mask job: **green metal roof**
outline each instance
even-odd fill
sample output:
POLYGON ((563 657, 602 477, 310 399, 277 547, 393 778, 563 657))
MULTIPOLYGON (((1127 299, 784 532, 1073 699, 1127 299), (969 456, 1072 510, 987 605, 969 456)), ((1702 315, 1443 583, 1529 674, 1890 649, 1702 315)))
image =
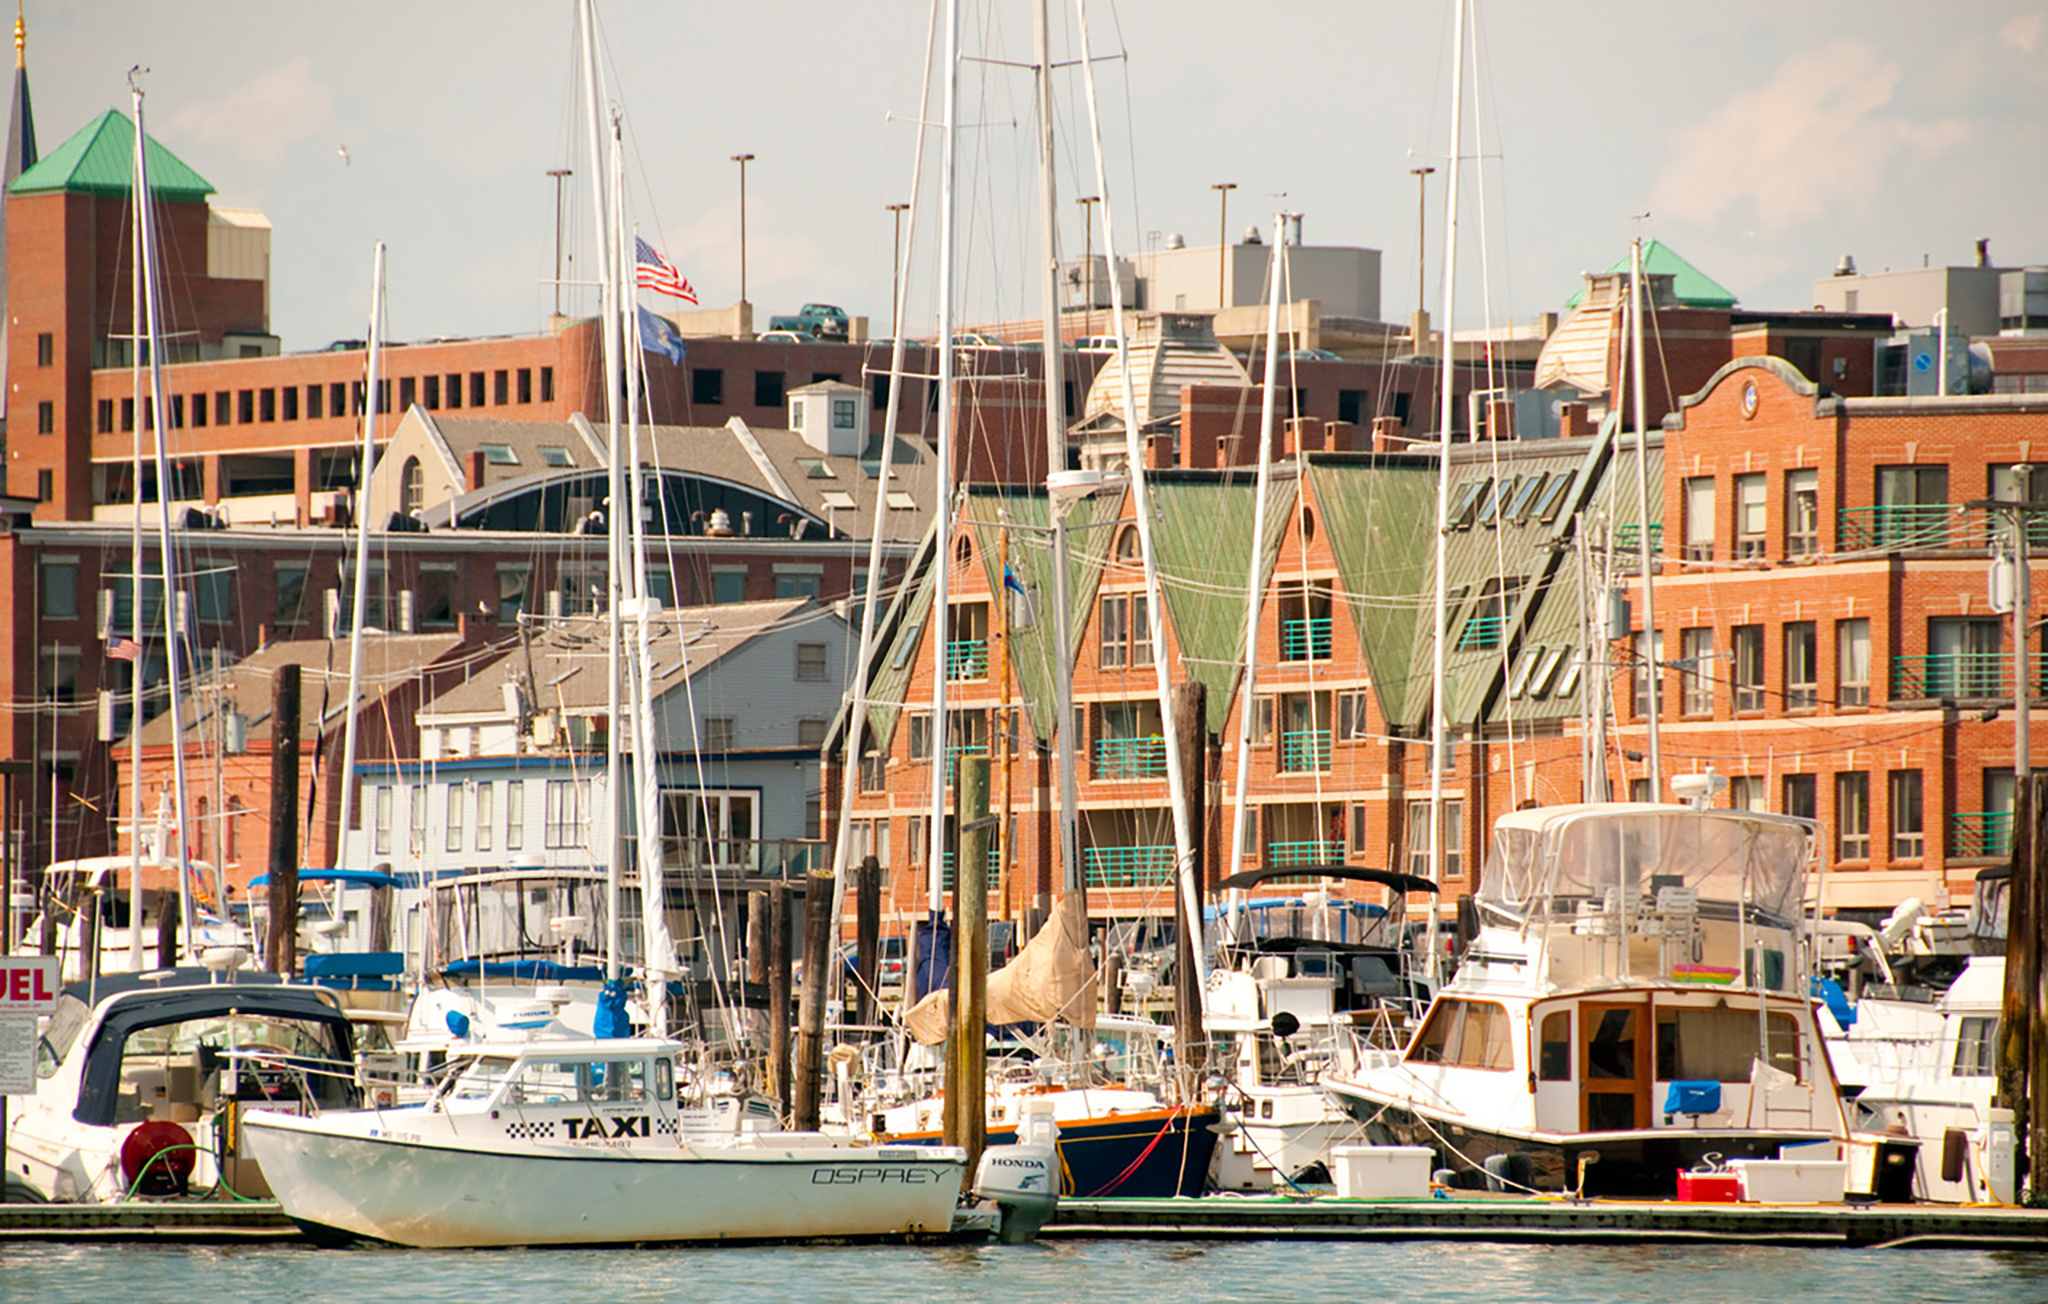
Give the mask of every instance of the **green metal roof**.
POLYGON ((1427 623, 1433 564, 1429 523, 1434 520, 1436 475, 1433 464, 1418 458, 1389 462, 1328 461, 1309 459, 1310 489, 1327 522, 1327 536, 1345 589, 1345 607, 1351 616, 1382 713, 1392 724, 1413 726, 1426 717, 1429 698, 1428 661, 1423 662, 1419 683, 1415 676, 1414 650, 1427 623))
MULTIPOLYGON (((128 195, 132 188, 135 129, 133 123, 117 110, 108 109, 33 166, 23 171, 8 188, 10 194, 28 194, 70 192, 107 196, 128 195)), ((214 187, 152 137, 146 142, 151 188, 160 200, 202 201, 214 192, 214 187)))
POLYGON ((923 633, 936 587, 932 564, 935 545, 935 520, 913 557, 888 611, 880 616, 879 632, 870 665, 867 738, 863 745, 886 753, 892 742, 894 728, 900 716, 914 666, 923 644, 923 633))
MULTIPOLYGON (((1187 676, 1207 685, 1208 729, 1224 729, 1244 659, 1247 562, 1253 546, 1254 480, 1248 474, 1184 479, 1165 474, 1147 482, 1156 513, 1152 535, 1165 603, 1187 676)), ((1259 588, 1264 594, 1291 514, 1297 487, 1291 477, 1274 476, 1268 490, 1266 537, 1259 541, 1259 588)))
MULTIPOLYGON (((1670 273, 1673 277, 1673 293, 1680 306, 1692 308, 1733 308, 1738 301, 1735 295, 1709 277, 1669 247, 1651 238, 1643 243, 1643 261, 1645 275, 1670 273)), ((1608 274, 1630 271, 1630 256, 1625 254, 1607 269, 1608 274)), ((1567 311, 1577 307, 1583 299, 1583 286, 1566 300, 1564 306, 1567 311)))

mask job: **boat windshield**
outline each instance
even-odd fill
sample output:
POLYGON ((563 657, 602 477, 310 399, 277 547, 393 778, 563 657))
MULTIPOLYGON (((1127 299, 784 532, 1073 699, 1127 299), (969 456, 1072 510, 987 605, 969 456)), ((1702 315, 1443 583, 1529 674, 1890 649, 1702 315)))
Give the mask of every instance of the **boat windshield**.
POLYGON ((509 1056, 477 1056, 449 1077, 443 1087, 443 1098, 457 1101, 480 1102, 488 1099, 511 1074, 514 1059, 509 1056))
MULTIPOLYGON (((443 966, 468 961, 549 959, 572 965, 601 954, 605 935, 605 884, 602 875, 583 873, 475 876, 435 885, 433 904, 443 966)), ((635 959, 637 930, 628 930, 621 939, 628 953, 620 958, 635 959)), ((637 918, 637 903, 629 915, 637 918)))
POLYGON ((1522 813, 1503 819, 1496 830, 1482 884, 1481 902, 1522 917, 1542 908, 1544 897, 1561 904, 1585 900, 1636 900, 1669 887, 1694 891, 1700 901, 1741 902, 1772 920, 1788 921, 1798 916, 1808 849, 1809 829, 1799 821, 1744 812, 1617 804, 1522 813))

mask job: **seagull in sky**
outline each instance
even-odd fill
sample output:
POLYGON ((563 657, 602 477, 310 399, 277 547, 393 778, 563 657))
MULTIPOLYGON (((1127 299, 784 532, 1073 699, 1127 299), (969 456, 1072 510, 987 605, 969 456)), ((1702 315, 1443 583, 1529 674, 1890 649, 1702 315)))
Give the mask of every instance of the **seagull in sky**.
POLYGON ((338 144, 336 148, 337 153, 346 167, 351 164, 351 157, 348 149, 345 144, 338 144))

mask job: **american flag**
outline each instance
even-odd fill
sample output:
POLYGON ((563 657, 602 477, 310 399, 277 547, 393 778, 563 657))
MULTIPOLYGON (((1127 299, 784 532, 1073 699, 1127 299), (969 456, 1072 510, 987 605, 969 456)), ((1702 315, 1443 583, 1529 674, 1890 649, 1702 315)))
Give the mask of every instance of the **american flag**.
POLYGON ((131 639, 123 637, 117 639, 108 647, 106 655, 112 659, 134 662, 138 660, 142 649, 139 643, 131 639))
POLYGON ((692 304, 698 303, 697 293, 684 276, 656 250, 642 238, 636 235, 636 269, 638 286, 687 301, 692 304))

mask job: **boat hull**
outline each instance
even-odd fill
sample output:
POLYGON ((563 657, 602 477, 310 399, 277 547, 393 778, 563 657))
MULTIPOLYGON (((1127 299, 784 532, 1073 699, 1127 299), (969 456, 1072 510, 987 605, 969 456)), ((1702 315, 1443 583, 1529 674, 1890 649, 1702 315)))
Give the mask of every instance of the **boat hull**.
POLYGON ((431 1248, 726 1241, 860 1240, 947 1234, 966 1168, 962 1152, 927 1153, 749 1141, 660 1152, 561 1147, 508 1150, 467 1145, 458 1140, 413 1141, 321 1126, 321 1122, 254 1111, 243 1119, 245 1137, 288 1216, 327 1239, 362 1239, 431 1248))
MULTIPOLYGON (((1057 1144, 1062 1198, 1165 1198, 1202 1195, 1218 1138, 1219 1112, 1212 1108, 1177 1107, 1093 1118, 1060 1118, 1057 1144)), ((1018 1137, 1015 1124, 989 1127, 987 1145, 1013 1145, 1018 1137)), ((888 1142, 925 1146, 939 1144, 939 1133, 891 1134, 888 1142)))

